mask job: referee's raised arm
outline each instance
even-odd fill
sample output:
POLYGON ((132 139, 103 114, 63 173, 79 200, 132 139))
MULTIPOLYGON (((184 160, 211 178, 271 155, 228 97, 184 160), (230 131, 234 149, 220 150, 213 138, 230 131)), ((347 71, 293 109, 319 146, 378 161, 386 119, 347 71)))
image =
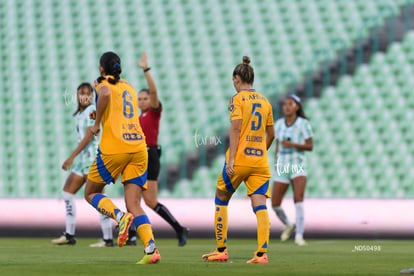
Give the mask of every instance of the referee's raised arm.
POLYGON ((160 108, 160 103, 158 97, 157 90, 155 82, 152 77, 150 72, 151 68, 149 66, 148 68, 148 63, 147 54, 144 52, 141 57, 141 59, 138 63, 138 64, 143 70, 145 77, 146 78, 149 90, 150 102, 151 108, 156 109, 160 108))

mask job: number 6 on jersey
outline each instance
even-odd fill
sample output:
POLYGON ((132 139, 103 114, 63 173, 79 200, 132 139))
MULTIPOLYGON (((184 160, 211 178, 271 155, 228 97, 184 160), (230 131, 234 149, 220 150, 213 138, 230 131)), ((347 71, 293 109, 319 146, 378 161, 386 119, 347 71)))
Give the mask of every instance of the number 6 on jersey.
POLYGON ((123 103, 123 115, 128 119, 133 117, 134 115, 134 109, 132 103, 131 104, 132 98, 130 92, 126 91, 124 91, 122 95, 123 103))

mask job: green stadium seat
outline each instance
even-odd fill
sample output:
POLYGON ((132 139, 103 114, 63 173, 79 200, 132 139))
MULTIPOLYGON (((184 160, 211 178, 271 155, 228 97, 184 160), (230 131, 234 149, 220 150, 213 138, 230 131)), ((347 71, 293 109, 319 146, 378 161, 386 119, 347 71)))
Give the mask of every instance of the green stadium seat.
MULTIPOLYGON (((76 144, 72 114, 77 103, 65 102, 63 94, 66 90, 74 95, 77 83, 94 80, 98 75, 97 60, 102 52, 112 48, 122 56, 125 77, 139 88, 146 85, 136 61, 143 50, 148 50, 164 109, 160 139, 166 154, 163 165, 178 162, 185 152, 194 150, 192 138, 195 129, 210 125, 205 130, 211 135, 228 126, 227 102, 232 95, 231 70, 244 54, 249 54, 256 69, 256 85, 263 88, 269 83, 277 83, 277 89, 265 91, 266 95, 273 96, 283 93, 288 85, 302 80, 304 76, 335 56, 338 50, 347 49, 357 39, 368 34, 369 28, 383 23, 385 19, 397 14, 401 6, 414 3, 412 0, 387 1, 367 0, 334 1, 326 0, 292 1, 258 1, 253 4, 249 1, 156 1, 142 0, 142 9, 130 8, 137 4, 132 0, 105 1, 105 5, 97 5, 93 0, 43 1, 8 0, 0 2, 0 15, 5 19, 0 26, 0 34, 8 43, 0 44, 1 69, 11 63, 14 69, 0 84, 1 91, 11 91, 15 95, 11 101, 9 95, 3 95, 0 119, 6 125, 36 125, 36 138, 24 128, 4 128, 1 149, 7 156, 21 145, 27 148, 31 157, 21 166, 34 169, 22 170, 17 177, 14 157, 5 159, 5 168, 12 168, 14 173, 3 173, 0 183, 25 179, 22 189, 2 184, 0 196, 58 197, 66 174, 60 172, 59 166, 76 144), (43 186, 35 186, 39 181, 36 171, 48 182, 43 186), (36 162, 40 157, 44 164, 38 167, 36 162), (114 16, 114 9, 125 16, 114 16), (18 142, 14 141, 19 134, 23 136, 18 142), (103 33, 107 39, 98 39, 103 33), (106 15, 98 18, 97 14, 106 15)), ((393 109, 386 118, 372 107, 365 120, 373 120, 375 127, 386 128, 380 121, 384 119, 402 119, 404 108, 414 108, 414 98, 411 94, 414 57, 411 47, 414 41, 414 34, 410 33, 400 46, 394 45, 384 58, 377 54, 368 70, 344 81, 327 97, 315 102, 310 115, 321 140, 327 143, 337 141, 339 146, 350 143, 345 132, 330 133, 337 114, 340 120, 359 121, 356 113, 348 110, 370 107, 369 98, 380 96, 384 100, 381 108, 393 109), (392 105, 397 89, 405 95, 405 102, 398 110, 392 105), (354 97, 362 98, 360 102, 353 102, 354 97), (335 109, 330 105, 333 99, 335 109)), ((222 166, 222 161, 214 169, 214 176, 204 172, 210 186, 214 188, 217 172, 222 166)), ((403 139, 413 130, 410 125, 401 123, 395 130, 400 131, 403 139)), ((341 192, 340 188, 325 192, 315 187, 314 195, 333 195, 341 192)), ((118 188, 108 187, 108 194, 121 196, 118 188)), ((206 186, 197 186, 197 195, 204 196, 206 186)), ((176 196, 192 196, 177 188, 176 196)), ((188 180, 176 185, 192 186, 188 180)), ((317 151, 322 156, 327 156, 330 152, 317 151)), ((339 150, 331 145, 330 150, 339 150)))

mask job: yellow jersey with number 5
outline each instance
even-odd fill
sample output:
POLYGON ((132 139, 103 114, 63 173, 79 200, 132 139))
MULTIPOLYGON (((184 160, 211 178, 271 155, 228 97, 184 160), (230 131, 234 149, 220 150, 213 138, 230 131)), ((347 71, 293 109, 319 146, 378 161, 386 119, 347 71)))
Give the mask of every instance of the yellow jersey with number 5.
MULTIPOLYGON (((235 165, 251 167, 269 167, 267 156, 266 137, 266 127, 274 125, 272 107, 270 103, 265 96, 253 89, 241 91, 231 98, 229 105, 230 120, 242 120, 239 140, 234 162, 235 165)), ((226 154, 226 161, 228 163, 229 149, 226 154)))
POLYGON ((137 94, 134 88, 125 80, 121 78, 116 84, 112 84, 107 81, 110 76, 106 76, 106 78, 96 85, 97 101, 98 104, 99 90, 104 86, 109 88, 110 92, 110 97, 108 105, 102 117, 102 134, 99 147, 100 151, 104 154, 134 153, 146 148, 145 137, 143 132, 139 123, 139 115, 137 94))

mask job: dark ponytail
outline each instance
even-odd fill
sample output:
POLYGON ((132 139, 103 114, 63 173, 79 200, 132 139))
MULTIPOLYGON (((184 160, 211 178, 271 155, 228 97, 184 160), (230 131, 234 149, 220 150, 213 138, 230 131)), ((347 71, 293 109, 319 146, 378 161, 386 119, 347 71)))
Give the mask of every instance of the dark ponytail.
MULTIPOLYGON (((77 93, 79 93, 79 89, 80 90, 84 88, 88 88, 92 93, 94 92, 94 88, 93 87, 90 83, 86 82, 84 82, 80 84, 77 89, 77 93)), ((77 99, 78 105, 76 111, 71 115, 75 116, 81 112, 81 106, 77 95, 77 99)))
POLYGON ((299 104, 299 108, 296 114, 297 114, 298 117, 301 117, 305 119, 309 120, 307 116, 306 116, 301 104, 299 104))
MULTIPOLYGON (((112 52, 106 52, 101 56, 100 61, 100 66, 104 69, 105 75, 110 75, 114 77, 112 78, 107 78, 108 82, 112 84, 116 84, 120 79, 120 74, 122 73, 121 62, 120 58, 116 53, 112 52)), ((97 80, 98 83, 102 82, 105 78, 101 76, 97 80)))

